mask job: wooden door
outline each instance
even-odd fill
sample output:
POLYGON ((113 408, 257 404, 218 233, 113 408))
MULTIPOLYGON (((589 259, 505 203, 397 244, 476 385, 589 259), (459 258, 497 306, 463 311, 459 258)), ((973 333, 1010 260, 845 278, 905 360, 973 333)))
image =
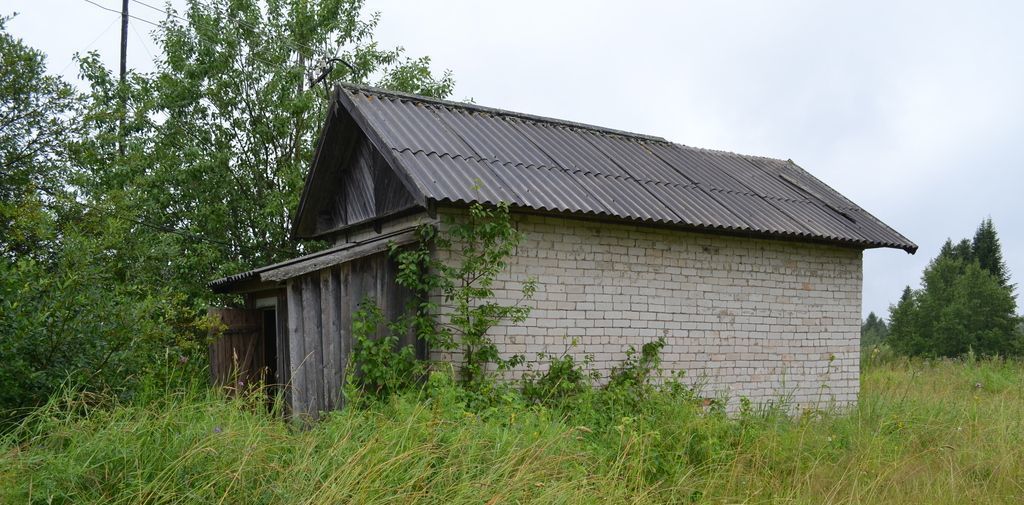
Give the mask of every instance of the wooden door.
POLYGON ((211 382, 214 386, 223 386, 230 390, 237 391, 246 389, 267 379, 264 375, 267 369, 263 311, 257 310, 226 308, 210 308, 209 313, 220 320, 222 327, 214 329, 213 340, 209 346, 211 382))

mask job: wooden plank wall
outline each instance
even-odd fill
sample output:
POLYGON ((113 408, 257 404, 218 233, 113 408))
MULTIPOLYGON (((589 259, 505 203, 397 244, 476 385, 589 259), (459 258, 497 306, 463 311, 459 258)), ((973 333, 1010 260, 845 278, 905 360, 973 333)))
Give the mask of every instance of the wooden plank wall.
MULTIPOLYGON (((276 371, 277 375, 275 378, 277 384, 286 385, 291 383, 289 346, 288 345, 289 339, 287 294, 286 290, 280 290, 277 295, 276 310, 276 338, 277 362, 276 371)), ((289 387, 283 387, 285 405, 291 405, 291 392, 289 387)))
POLYGON ((208 313, 219 318, 225 328, 215 338, 209 346, 211 383, 216 386, 230 386, 232 390, 239 389, 233 384, 237 381, 242 381, 247 384, 254 384, 261 379, 260 374, 266 366, 262 337, 262 315, 259 311, 243 309, 223 308, 211 308, 208 313))
MULTIPOLYGON (((290 401, 294 415, 318 419, 321 412, 341 408, 344 403, 343 393, 344 379, 352 346, 352 317, 360 302, 367 297, 374 299, 388 318, 396 318, 405 312, 412 293, 394 283, 398 268, 386 252, 376 254, 287 280, 288 352, 292 380, 290 401)), ((414 335, 410 334, 403 338, 403 343, 414 343, 414 335)))

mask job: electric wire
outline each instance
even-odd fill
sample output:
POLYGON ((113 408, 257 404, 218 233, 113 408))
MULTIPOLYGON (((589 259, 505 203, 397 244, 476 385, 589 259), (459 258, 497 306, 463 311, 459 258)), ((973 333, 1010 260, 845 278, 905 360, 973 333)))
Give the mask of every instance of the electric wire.
MULTIPOLYGON (((82 0, 97 7, 107 11, 115 13, 119 15, 123 14, 121 11, 109 8, 91 0, 82 0)), ((159 28, 160 26, 159 24, 146 19, 142 18, 129 14, 128 17, 132 19, 146 23, 159 28)))

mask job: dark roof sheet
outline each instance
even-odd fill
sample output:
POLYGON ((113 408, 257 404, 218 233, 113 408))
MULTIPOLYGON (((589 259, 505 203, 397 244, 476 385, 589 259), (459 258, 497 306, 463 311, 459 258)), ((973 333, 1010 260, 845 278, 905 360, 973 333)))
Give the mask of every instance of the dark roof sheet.
POLYGON ((337 89, 336 98, 381 148, 417 188, 411 188, 428 201, 504 203, 544 211, 578 213, 747 234, 759 234, 868 247, 894 247, 914 253, 916 245, 790 161, 688 147, 649 136, 513 112, 362 87, 344 85, 337 89))

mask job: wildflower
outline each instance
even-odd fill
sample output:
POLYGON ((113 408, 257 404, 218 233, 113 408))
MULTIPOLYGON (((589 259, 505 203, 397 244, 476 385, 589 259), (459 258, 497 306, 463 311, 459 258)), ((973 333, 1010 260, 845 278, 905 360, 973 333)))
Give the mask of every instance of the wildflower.
POLYGON ((218 426, 217 426, 213 428, 213 433, 218 434, 222 432, 222 428, 218 426))
POLYGON ((179 363, 182 364, 187 364, 189 360, 188 356, 182 355, 179 358, 179 363))
POLYGON ((237 387, 241 388, 245 386, 245 382, 241 380, 240 380, 236 383, 237 387))
POLYGON ((981 389, 983 385, 979 382, 977 382, 974 384, 974 388, 977 389, 981 389))

